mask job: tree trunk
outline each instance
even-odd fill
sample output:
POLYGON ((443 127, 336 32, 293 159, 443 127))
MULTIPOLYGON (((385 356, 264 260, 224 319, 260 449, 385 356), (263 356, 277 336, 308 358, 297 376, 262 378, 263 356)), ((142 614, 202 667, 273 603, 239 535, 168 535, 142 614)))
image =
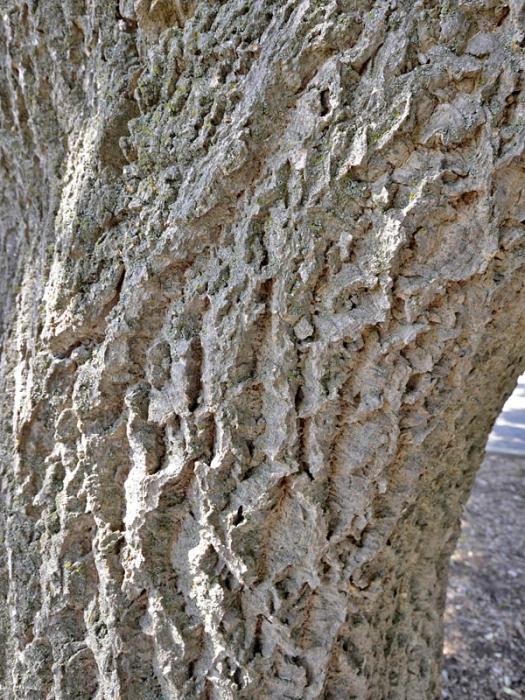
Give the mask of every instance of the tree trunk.
POLYGON ((0 113, 2 354, 0 373, 2 562, 0 572, 3 697, 41 699, 407 699, 438 698, 447 564, 458 533, 460 512, 480 463, 488 430, 524 365, 525 301, 524 0, 288 0, 2 0, 0 113))

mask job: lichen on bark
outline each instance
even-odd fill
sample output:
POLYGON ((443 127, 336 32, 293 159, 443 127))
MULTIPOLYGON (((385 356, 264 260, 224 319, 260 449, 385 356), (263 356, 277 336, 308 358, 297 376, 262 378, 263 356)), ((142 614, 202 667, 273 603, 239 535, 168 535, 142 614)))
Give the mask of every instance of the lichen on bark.
POLYGON ((2 0, 0 32, 1 308, 0 412, 2 559, 0 565, 1 682, 5 698, 175 698, 438 699, 441 625, 448 559, 458 533, 459 514, 471 486, 491 424, 524 365, 525 299, 523 1, 333 0, 254 1, 103 0, 2 0))

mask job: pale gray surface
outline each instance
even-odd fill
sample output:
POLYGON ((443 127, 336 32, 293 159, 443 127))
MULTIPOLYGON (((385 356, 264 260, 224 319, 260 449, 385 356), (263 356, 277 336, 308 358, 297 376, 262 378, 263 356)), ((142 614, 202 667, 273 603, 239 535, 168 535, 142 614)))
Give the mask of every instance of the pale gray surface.
POLYGON ((119 0, 1 0, 0 36, 0 247, 10 263, 0 262, 4 346, 0 362, 0 526, 5 546, 0 549, 0 695, 8 700, 342 700, 433 700, 438 697, 441 624, 448 556, 454 547, 459 517, 494 421, 523 368, 525 350, 513 340, 525 336, 524 104, 523 0, 453 0, 289 0, 119 0))
POLYGON ((496 422, 488 440, 487 447, 488 452, 514 455, 525 456, 525 374, 519 378, 516 388, 505 404, 501 413, 496 422))

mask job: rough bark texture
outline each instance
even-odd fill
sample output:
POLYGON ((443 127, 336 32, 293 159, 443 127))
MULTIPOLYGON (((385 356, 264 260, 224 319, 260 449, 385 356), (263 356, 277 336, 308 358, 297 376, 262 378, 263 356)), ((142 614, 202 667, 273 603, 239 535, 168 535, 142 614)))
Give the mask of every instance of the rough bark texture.
POLYGON ((3 697, 35 699, 401 699, 438 698, 442 614, 448 559, 489 428, 524 363, 525 303, 524 106, 522 84, 525 62, 523 0, 194 0, 2 0, 0 102, 2 356, 0 369, 2 562, 0 572, 3 697))

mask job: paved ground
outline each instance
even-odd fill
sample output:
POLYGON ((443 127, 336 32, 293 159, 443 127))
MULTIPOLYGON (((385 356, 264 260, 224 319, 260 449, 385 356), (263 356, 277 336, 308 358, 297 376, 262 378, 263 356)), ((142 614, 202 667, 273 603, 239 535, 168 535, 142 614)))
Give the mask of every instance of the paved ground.
POLYGON ((487 446, 487 452, 494 453, 513 454, 525 457, 525 375, 521 375, 516 388, 512 395, 506 403, 501 414, 498 419, 490 436, 487 446))
POLYGON ((446 621, 446 631, 443 698, 453 700, 525 700, 525 458, 492 454, 487 456, 479 472, 473 492, 465 510, 462 534, 451 564, 446 621))

